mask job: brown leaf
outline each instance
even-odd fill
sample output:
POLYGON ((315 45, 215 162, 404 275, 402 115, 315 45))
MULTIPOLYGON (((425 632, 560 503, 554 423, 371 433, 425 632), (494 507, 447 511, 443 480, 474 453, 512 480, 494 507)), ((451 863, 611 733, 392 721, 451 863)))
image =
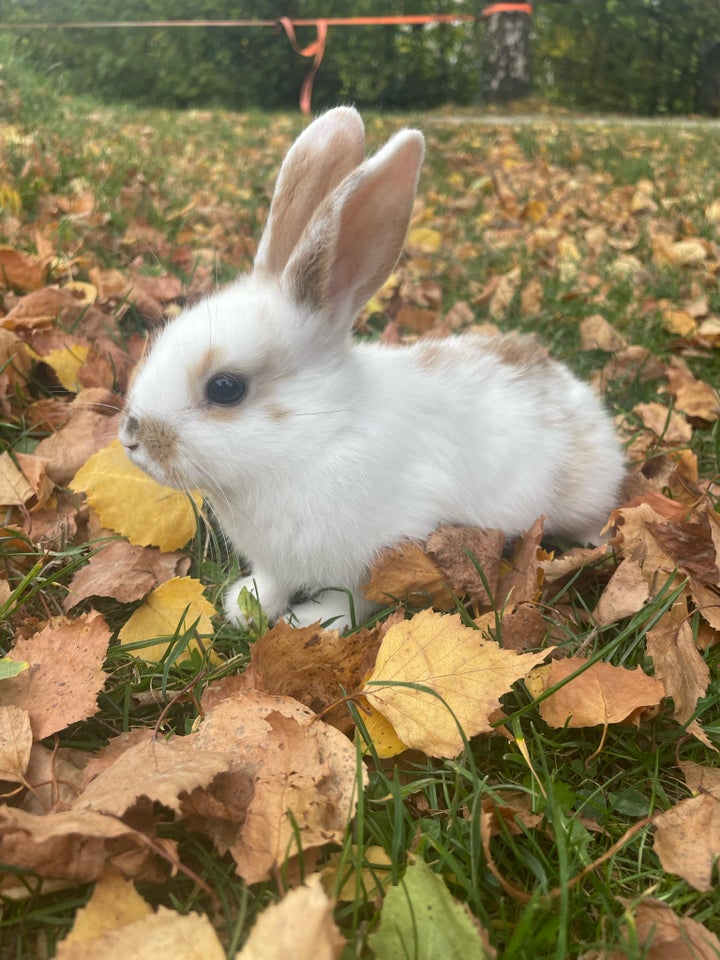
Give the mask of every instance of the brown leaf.
POLYGON ((36 447, 38 454, 48 459, 48 473, 57 484, 66 485, 76 474, 91 456, 114 440, 117 436, 119 413, 106 414, 81 406, 73 408, 70 418, 65 425, 42 440, 36 447))
MULTIPOLYGON (((665 693, 662 683, 646 674, 639 668, 632 670, 602 662, 596 662, 540 703, 540 714, 549 725, 555 727, 584 727, 629 721, 634 722, 641 711, 659 704, 665 693)), ((585 665, 587 660, 580 658, 567 658, 554 661, 537 673, 541 675, 543 690, 547 689, 565 680, 585 665)))
POLYGON ((692 429, 685 419, 680 414, 670 410, 659 402, 639 403, 632 410, 638 416, 646 428, 669 445, 680 445, 689 443, 692 437, 692 429))
POLYGON ((43 286, 45 279, 45 267, 34 258, 22 252, 4 246, 0 251, 0 286, 9 289, 14 289, 24 291, 30 291, 35 290, 43 286))
POLYGON ((646 960, 716 960, 720 953, 720 940, 703 925, 689 917, 680 917, 666 904, 661 901, 645 897, 635 908, 634 929, 632 936, 632 943, 638 942, 646 960))
POLYGON ((685 362, 678 358, 673 358, 667 373, 669 385, 668 390, 675 398, 677 409, 683 412, 686 416, 708 422, 715 422, 720 416, 720 399, 716 389, 709 384, 695 378, 685 362))
POLYGON ((29 763, 33 737, 27 710, 11 705, 2 705, 0 709, 0 781, 4 780, 16 783, 25 783, 25 776, 29 763))
POLYGON ((581 344, 583 350, 599 349, 609 353, 615 353, 627 347, 627 341, 601 314, 594 314, 583 319, 580 324, 581 344))
MULTIPOLYGON (((317 626, 294 628, 281 621, 252 644, 250 668, 240 677, 233 678, 241 682, 244 689, 254 688, 265 693, 292 697, 317 713, 322 713, 325 722, 349 731, 353 724, 346 704, 342 702, 344 689, 348 695, 354 693, 373 664, 380 641, 379 631, 361 631, 344 637, 336 630, 322 630, 317 626), (338 705, 329 713, 323 712, 334 704, 338 705)), ((212 687, 205 691, 206 695, 212 695, 212 687)), ((203 704, 207 710, 207 700, 204 694, 203 704)), ((240 689, 240 683, 235 683, 235 689, 240 689)))
POLYGON ((286 960, 291 957, 295 960, 339 960, 346 942, 333 922, 333 904, 323 890, 318 873, 307 878, 305 885, 289 892, 281 901, 266 908, 258 917, 243 948, 237 956, 237 960, 286 960))
POLYGON ((604 589, 593 615, 598 626, 605 626, 638 612, 650 598, 651 594, 647 581, 638 562, 627 556, 620 564, 604 589))
POLYGON ((103 617, 95 610, 74 620, 60 618, 50 621, 44 629, 28 639, 19 638, 8 656, 11 660, 29 662, 30 668, 15 678, 4 680, 0 688, 0 701, 22 707, 29 712, 34 738, 41 739, 98 712, 97 697, 107 678, 102 668, 107 648, 112 634, 103 617))
POLYGON ((455 601, 446 586, 444 573, 419 544, 413 541, 406 541, 395 547, 382 551, 373 565, 368 583, 363 588, 366 598, 380 604, 387 604, 396 600, 417 606, 427 605, 429 599, 435 608, 442 610, 454 609, 455 601))
MULTIPOLYGON (((681 597, 662 617, 654 627, 647 631, 647 652, 653 659, 656 677, 664 684, 667 695, 674 699, 674 717, 682 724, 686 724, 694 714, 698 699, 706 694, 710 678, 708 666, 695 645, 689 620, 685 598, 681 597)), ((687 730, 710 747, 710 742, 697 721, 692 721, 687 730)))
POLYGON ((544 518, 540 517, 517 543, 508 565, 501 570, 495 601, 499 609, 509 601, 515 603, 536 601, 544 576, 541 562, 550 558, 540 549, 540 542, 543 536, 544 518))
POLYGON ((444 526, 437 529, 427 541, 426 551, 436 562, 445 576, 445 582, 458 597, 468 596, 473 602, 481 606, 491 602, 477 568, 481 569, 490 589, 491 598, 496 594, 505 536, 500 530, 486 530, 470 527, 444 526))
POLYGON ((661 815, 655 822, 654 848, 664 870, 682 877, 695 889, 706 892, 714 888, 714 870, 716 861, 720 855, 720 798, 716 795, 701 794, 684 800, 661 815))
POLYGON ((0 806, 0 861, 11 864, 15 867, 34 871, 43 877, 68 880, 75 883, 92 881, 99 876, 110 859, 128 876, 150 879, 157 876, 152 860, 153 856, 142 834, 115 817, 93 812, 64 811, 43 815, 35 815, 16 808, 0 806))
POLYGON ((115 760, 90 780, 72 805, 75 811, 94 811, 120 817, 142 797, 162 804, 177 813, 180 809, 180 795, 206 785, 220 773, 226 772, 232 764, 232 754, 228 751, 203 750, 192 734, 165 741, 144 739, 119 753, 115 760))
MULTIPOLYGON (((291 698, 250 693, 221 700, 208 712, 194 737, 200 748, 230 751, 235 759, 227 775, 221 775, 205 792, 215 803, 219 815, 208 831, 223 852, 229 848, 241 876, 250 884, 267 879, 296 849, 296 828, 304 851, 342 838, 357 800, 356 748, 341 732, 317 719, 316 715, 291 698), (228 803, 233 811, 232 823, 228 823, 228 803), (288 809, 296 826, 288 819, 288 809)), ((199 790, 189 800, 197 810, 199 790)))
POLYGON ((142 599, 158 585, 176 576, 184 576, 189 566, 189 558, 180 553, 162 553, 156 548, 134 546, 123 540, 107 543, 91 557, 88 563, 75 574, 68 587, 68 593, 63 603, 64 609, 68 611, 82 600, 92 596, 111 597, 123 604, 142 599))

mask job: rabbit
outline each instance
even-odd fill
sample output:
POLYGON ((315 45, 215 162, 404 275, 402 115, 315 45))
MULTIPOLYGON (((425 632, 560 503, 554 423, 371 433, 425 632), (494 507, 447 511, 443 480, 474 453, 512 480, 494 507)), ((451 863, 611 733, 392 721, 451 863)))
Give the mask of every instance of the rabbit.
POLYGON ((596 394, 529 336, 464 334, 400 347, 351 340, 355 316, 393 270, 403 248, 424 153, 423 134, 409 128, 397 133, 372 157, 364 160, 364 126, 355 109, 339 106, 313 121, 294 143, 283 161, 252 272, 174 318, 155 338, 131 386, 118 434, 131 460, 162 484, 203 491, 229 542, 251 565, 251 572, 226 589, 223 606, 230 621, 244 623, 237 601, 244 587, 256 594, 271 623, 283 617, 300 624, 331 621, 341 629, 367 617, 374 609, 361 589, 378 552, 403 540, 424 540, 440 523, 498 528, 513 538, 544 514, 547 532, 585 543, 595 541, 618 497, 625 466, 610 418, 596 394))

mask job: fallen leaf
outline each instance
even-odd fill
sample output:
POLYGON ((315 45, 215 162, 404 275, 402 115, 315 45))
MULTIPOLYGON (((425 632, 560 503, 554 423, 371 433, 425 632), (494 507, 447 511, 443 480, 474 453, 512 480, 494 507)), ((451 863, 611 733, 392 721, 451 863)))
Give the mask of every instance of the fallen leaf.
MULTIPOLYGON (((9 705, 1 705, 0 710, 0 781, 9 781, 15 783, 25 783, 25 776, 29 763, 33 738, 28 711, 20 707, 9 705)), ((2 699, 2 687, 0 687, 0 699, 2 699)))
POLYGON ((100 412, 84 405, 76 407, 72 404, 66 422, 40 441, 35 452, 48 460, 47 474, 59 485, 64 485, 70 482, 92 456, 112 442, 116 438, 120 414, 109 411, 100 412))
POLYGON ((427 541, 426 551, 437 563, 445 577, 445 581, 456 595, 461 598, 466 595, 479 606, 491 604, 496 592, 505 537, 501 531, 455 526, 442 526, 435 531, 427 541), (486 588, 486 583, 490 590, 489 597, 486 588))
POLYGON ((192 734, 184 737, 176 736, 169 740, 144 739, 123 749, 110 763, 93 776, 91 767, 86 772, 91 779, 73 803, 73 810, 77 813, 91 811, 121 818, 142 796, 161 804, 176 812, 180 811, 180 795, 206 785, 219 774, 227 771, 233 762, 231 751, 206 750, 192 734))
POLYGON ((181 914, 160 905, 156 913, 151 912, 148 916, 125 924, 114 930, 108 930, 95 939, 81 942, 60 942, 56 955, 57 960, 96 960, 99 956, 105 960, 126 960, 131 957, 135 960, 157 960, 161 957, 171 957, 175 960, 226 960, 226 953, 209 918, 196 913, 181 914))
POLYGON ((67 612, 84 599, 94 596, 111 597, 121 603, 128 603, 142 599, 155 587, 184 572, 189 564, 189 558, 179 553, 162 553, 156 548, 135 546, 122 539, 104 544, 90 558, 89 562, 74 575, 68 586, 68 592, 62 605, 67 612))
POLYGON ((604 590, 593 613, 593 617, 599 626, 604 626, 637 613, 650 598, 651 594, 647 581, 638 562, 630 557, 626 557, 620 563, 604 590))
POLYGON ((664 871, 680 876, 695 889, 706 893, 714 888, 714 875, 716 862, 720 856, 720 795, 702 794, 682 801, 659 816, 655 823, 654 847, 664 871))
POLYGON ((346 942, 333 922, 333 903, 324 892, 318 874, 313 874, 306 880, 304 885, 287 893, 281 901, 266 908, 258 917, 243 948, 237 956, 237 960, 286 960, 291 957, 295 960, 339 960, 346 942))
POLYGON ((133 883, 109 866, 99 878, 87 904, 77 911, 72 928, 67 936, 59 946, 58 956, 62 956, 63 951, 69 954, 68 945, 96 942, 101 939, 105 932, 118 929, 128 924, 152 914, 152 909, 137 891, 133 883))
POLYGON ((45 269, 36 259, 23 252, 7 247, 1 247, 0 252, 0 286, 5 288, 26 291, 35 290, 43 286, 45 279, 45 269))
POLYGON ((216 614, 215 607, 205 598, 201 582, 191 577, 175 577, 163 583, 150 593, 141 607, 134 611, 117 635, 122 645, 142 643, 141 647, 129 651, 132 655, 156 663, 166 654, 169 644, 177 637, 181 637, 192 628, 193 635, 178 658, 178 663, 189 659, 194 651, 202 655, 209 647, 214 631, 211 618, 216 614))
POLYGON ((683 595, 646 634, 647 652, 652 657, 656 676, 665 686, 666 694, 673 698, 675 719, 683 725, 688 724, 687 730, 711 748, 711 743, 697 721, 690 720, 695 712, 698 700, 706 694, 710 679, 709 668, 695 644, 688 616, 687 604, 683 595))
POLYGON ((188 802, 222 852, 230 851, 244 880, 250 884, 265 880, 301 847, 304 852, 342 838, 354 812, 358 790, 367 777, 363 767, 358 771, 355 745, 339 731, 318 719, 316 715, 293 699, 251 692, 223 699, 207 712, 194 737, 194 743, 208 750, 226 750, 235 758, 231 769, 203 791, 196 791, 188 802))
POLYGON ((495 955, 486 933, 482 930, 465 905, 454 899, 449 892, 441 876, 433 871, 424 861, 418 860, 408 866, 398 886, 391 887, 384 899, 379 928, 368 936, 369 943, 376 956, 386 960, 406 960, 409 956, 416 960, 467 960, 471 958, 491 960, 495 955))
POLYGON ((508 691, 514 681, 523 677, 548 655, 549 650, 534 654, 519 654, 502 648, 477 630, 465 626, 459 615, 442 615, 426 610, 388 630, 380 647, 375 667, 362 690, 371 705, 388 719, 402 742, 431 756, 454 757, 464 748, 459 726, 467 738, 492 729, 491 716, 500 704, 499 697, 508 691), (427 687, 432 693, 416 688, 427 687))
POLYGON ((66 880, 76 883, 92 881, 101 875, 109 859, 128 876, 159 879, 153 862, 154 854, 148 847, 145 836, 136 829, 124 823, 115 816, 108 816, 91 811, 62 811, 42 815, 32 814, 17 808, 0 805, 0 861, 21 869, 31 870, 43 877, 66 880))
POLYGON ((55 373, 62 387, 73 393, 77 393, 81 387, 78 377, 79 372, 90 351, 89 345, 75 344, 51 351, 42 357, 42 361, 50 366, 55 373))
POLYGON ((39 740, 66 728, 69 724, 91 717, 98 711, 97 696, 103 687, 107 676, 102 668, 112 633, 102 615, 95 610, 72 620, 61 618, 51 620, 45 628, 30 638, 19 637, 10 653, 10 660, 29 662, 30 668, 13 679, 4 680, 0 686, 0 702, 28 710, 34 738, 39 740))
POLYGON ((436 609, 446 610, 455 609, 456 601, 447 588, 443 572, 419 544, 413 541, 405 541, 396 547, 383 550, 373 565, 368 583, 362 588, 367 599, 380 604, 387 604, 395 600, 415 606, 427 605, 429 600, 436 609))
POLYGON ((581 344, 583 350, 599 349, 609 353, 614 353, 627 347, 627 341, 601 314, 594 314, 583 319, 580 324, 581 344))
MULTIPOLYGON (((70 485, 71 490, 85 493, 103 525, 124 536, 132 543, 141 546, 157 546, 165 552, 182 548, 196 532, 195 513, 186 494, 160 485, 128 460, 118 440, 98 452, 78 471, 70 485)), ((195 504, 200 505, 199 495, 194 495, 195 504)))
POLYGON ((634 909, 634 928, 631 942, 639 944, 643 957, 647 960, 716 960, 720 954, 720 940, 702 924, 689 917, 680 917, 666 904, 661 901, 646 897, 634 909))
MULTIPOLYGON (((549 726, 574 728, 625 722, 634 722, 641 711, 659 705, 665 694, 663 684, 658 680, 648 676, 639 668, 632 670, 597 661, 540 703, 540 714, 549 726)), ((588 661, 581 658, 569 657, 554 661, 534 673, 542 679, 542 689, 547 690, 567 679, 586 665, 588 661)))

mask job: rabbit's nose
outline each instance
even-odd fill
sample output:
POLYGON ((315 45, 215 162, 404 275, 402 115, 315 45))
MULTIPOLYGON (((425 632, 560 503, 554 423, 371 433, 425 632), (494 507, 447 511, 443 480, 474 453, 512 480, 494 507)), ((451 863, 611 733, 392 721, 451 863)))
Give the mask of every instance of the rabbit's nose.
POLYGON ((139 440, 140 425, 138 419, 134 415, 125 413, 120 420, 118 436, 123 446, 128 450, 135 450, 139 447, 138 438, 139 440))

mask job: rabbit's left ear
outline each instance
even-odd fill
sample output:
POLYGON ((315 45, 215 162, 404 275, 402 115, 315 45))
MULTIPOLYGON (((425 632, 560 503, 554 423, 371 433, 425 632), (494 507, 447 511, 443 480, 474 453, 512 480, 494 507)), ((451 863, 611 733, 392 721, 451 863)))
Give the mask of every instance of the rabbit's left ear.
POLYGON ((402 250, 410 219, 420 170, 424 154, 424 140, 420 131, 406 130, 395 135, 381 150, 352 173, 326 199, 311 221, 290 258, 283 276, 283 284, 296 302, 326 315, 345 327, 378 289, 395 266, 402 250))

